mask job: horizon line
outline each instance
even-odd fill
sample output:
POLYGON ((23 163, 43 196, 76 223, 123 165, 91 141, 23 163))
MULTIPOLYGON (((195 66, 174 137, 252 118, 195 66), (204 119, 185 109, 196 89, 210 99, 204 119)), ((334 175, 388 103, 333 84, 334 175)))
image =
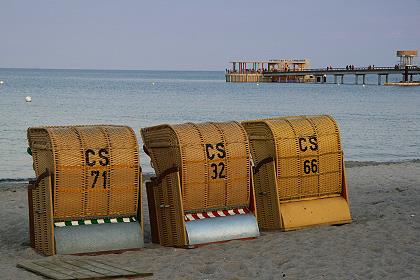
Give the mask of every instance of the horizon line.
POLYGON ((224 70, 189 70, 169 69, 121 69, 113 68, 115 69, 109 68, 110 69, 100 68, 54 68, 34 67, 0 67, 1 70, 54 70, 73 70, 94 71, 166 71, 193 72, 224 72, 224 70))

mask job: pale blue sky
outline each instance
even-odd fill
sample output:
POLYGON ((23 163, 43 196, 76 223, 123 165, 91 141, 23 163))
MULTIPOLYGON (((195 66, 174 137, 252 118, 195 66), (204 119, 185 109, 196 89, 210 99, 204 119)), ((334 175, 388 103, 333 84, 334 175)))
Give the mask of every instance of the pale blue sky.
POLYGON ((394 54, 397 49, 420 49, 420 0, 324 1, 303 0, 297 1, 217 1, 146 1, 74 0, 70 1, 0 0, 0 67, 107 69, 203 70, 224 70, 232 59, 308 58, 315 67, 328 65, 343 66, 347 64, 364 65, 393 65, 398 61, 394 54))

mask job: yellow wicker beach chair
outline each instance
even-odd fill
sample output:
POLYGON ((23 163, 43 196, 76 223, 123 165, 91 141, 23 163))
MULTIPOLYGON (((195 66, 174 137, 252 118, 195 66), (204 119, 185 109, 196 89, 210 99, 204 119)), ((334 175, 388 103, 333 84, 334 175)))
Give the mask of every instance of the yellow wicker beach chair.
POLYGON ((82 253, 131 249, 143 247, 143 226, 141 196, 141 172, 139 162, 138 144, 133 130, 127 126, 104 125, 93 125, 89 126, 63 126, 28 128, 28 142, 32 153, 37 180, 30 185, 30 209, 31 239, 35 249, 46 255, 82 253))
POLYGON ((235 239, 253 238, 259 235, 258 225, 255 215, 254 194, 252 180, 249 145, 246 133, 242 126, 236 122, 227 122, 223 123, 204 123, 198 124, 190 123, 174 125, 163 125, 141 129, 145 152, 150 155, 157 177, 146 185, 148 196, 150 216, 152 231, 152 241, 165 246, 188 247, 194 247, 198 245, 235 239))
POLYGON ((329 116, 298 116, 249 121, 243 121, 243 125, 248 134, 251 145, 252 156, 255 163, 254 176, 258 221, 261 229, 274 229, 291 230, 321 224, 341 224, 351 222, 348 197, 343 159, 343 155, 338 126, 333 118, 329 116))

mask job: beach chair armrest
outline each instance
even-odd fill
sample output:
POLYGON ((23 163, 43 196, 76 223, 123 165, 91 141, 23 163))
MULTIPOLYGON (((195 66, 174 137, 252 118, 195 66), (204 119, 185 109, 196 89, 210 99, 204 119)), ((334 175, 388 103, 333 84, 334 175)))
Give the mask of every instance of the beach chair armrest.
POLYGON ((38 176, 33 184, 30 184, 31 187, 32 185, 32 189, 36 189, 39 185, 40 182, 45 178, 49 177, 51 175, 48 168, 43 173, 38 176))
POLYGON ((258 173, 262 166, 266 164, 270 163, 274 161, 274 158, 271 156, 268 157, 264 159, 259 162, 258 163, 253 169, 253 174, 254 174, 258 173))
POLYGON ((177 166, 173 166, 173 167, 167 169, 161 173, 158 177, 154 179, 154 184, 155 182, 156 186, 161 184, 165 177, 173 173, 179 172, 179 168, 177 166))

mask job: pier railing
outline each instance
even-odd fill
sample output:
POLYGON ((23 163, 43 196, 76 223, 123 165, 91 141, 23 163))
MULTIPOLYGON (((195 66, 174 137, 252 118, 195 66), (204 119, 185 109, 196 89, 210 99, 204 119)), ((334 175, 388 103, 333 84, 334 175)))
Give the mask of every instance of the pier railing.
MULTIPOLYGON (((263 74, 281 73, 287 74, 292 72, 294 74, 300 73, 309 75, 314 74, 327 72, 332 74, 335 73, 339 73, 344 72, 350 74, 354 74, 354 72, 368 72, 374 74, 380 72, 385 72, 400 73, 406 70, 405 68, 399 67, 380 67, 374 66, 376 67, 362 67, 340 68, 336 68, 330 67, 326 68, 300 69, 289 69, 285 71, 284 70, 280 70, 262 71, 263 74)), ((420 71, 420 66, 409 66, 408 69, 410 71, 416 71, 414 72, 420 71)))
POLYGON ((351 65, 345 68, 336 68, 332 67, 308 69, 274 69, 268 70, 241 69, 240 71, 232 70, 226 70, 226 82, 255 82, 266 81, 277 82, 281 81, 286 82, 292 81, 297 82, 305 82, 314 79, 318 82, 323 83, 327 82, 326 76, 334 76, 334 83, 344 83, 344 75, 355 75, 355 84, 357 84, 360 76, 362 79, 362 84, 365 84, 365 79, 366 75, 378 75, 378 84, 381 85, 381 77, 385 77, 385 83, 388 83, 388 76, 392 74, 403 74, 403 81, 413 81, 413 75, 420 75, 420 66, 412 66, 400 67, 397 65, 393 67, 374 66, 362 67, 355 67, 351 65), (255 79, 247 78, 255 75, 255 79))

